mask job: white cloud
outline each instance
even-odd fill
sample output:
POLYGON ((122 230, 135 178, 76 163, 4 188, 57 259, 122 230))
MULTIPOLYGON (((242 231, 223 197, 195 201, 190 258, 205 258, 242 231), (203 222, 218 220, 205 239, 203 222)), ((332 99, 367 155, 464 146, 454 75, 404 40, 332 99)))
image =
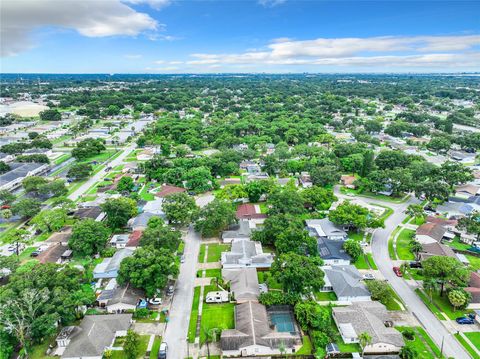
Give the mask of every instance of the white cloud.
POLYGON ((1 0, 0 4, 1 20, 1 56, 11 56, 35 46, 30 36, 32 31, 36 29, 49 26, 73 29, 82 35, 89 37, 101 37, 118 35, 135 36, 145 31, 157 31, 158 23, 147 14, 138 12, 118 0, 87 1, 79 0, 1 0))
POLYGON ((266 7, 274 7, 278 5, 280 5, 286 2, 288 0, 258 0, 258 3, 263 6, 266 7))
POLYGON ((170 4, 172 2, 169 0, 122 0, 126 3, 134 4, 135 5, 142 4, 146 4, 150 6, 152 8, 156 10, 159 10, 164 7, 170 4))
POLYGON ((192 66, 210 66, 214 65, 237 66, 254 65, 258 68, 268 66, 293 65, 330 66, 357 66, 405 67, 426 67, 445 68, 449 67, 478 68, 480 63, 479 49, 480 41, 480 35, 461 35, 457 36, 412 36, 408 37, 396 36, 391 36, 364 38, 342 38, 332 39, 322 38, 298 41, 285 38, 277 39, 267 45, 267 50, 249 51, 241 53, 213 54, 197 53, 191 54, 191 60, 186 63, 192 66))

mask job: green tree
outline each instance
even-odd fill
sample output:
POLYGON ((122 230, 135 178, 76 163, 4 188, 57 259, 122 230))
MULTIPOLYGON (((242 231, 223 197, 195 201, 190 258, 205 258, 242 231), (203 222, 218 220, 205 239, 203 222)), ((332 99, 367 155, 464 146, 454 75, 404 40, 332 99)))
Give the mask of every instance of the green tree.
POLYGON ((22 181, 22 185, 24 189, 27 193, 33 193, 38 194, 40 190, 40 188, 48 183, 48 180, 43 177, 37 176, 31 176, 24 178, 22 181))
POLYGON ((0 161, 0 174, 6 173, 6 172, 10 171, 10 166, 4 162, 2 161, 0 161))
POLYGON ((457 226, 459 229, 464 230, 471 234, 475 235, 479 240, 480 238, 480 212, 475 211, 469 215, 461 218, 458 221, 458 226, 457 226))
POLYGON ((163 202, 162 207, 167 219, 172 223, 182 226, 186 225, 192 222, 197 218, 198 214, 198 208, 193 197, 190 196, 186 193, 176 193, 166 197, 163 202))
POLYGON ((181 233, 176 230, 173 231, 167 226, 163 223, 157 226, 154 222, 149 221, 148 227, 143 233, 140 242, 140 246, 151 246, 157 249, 165 248, 169 249, 172 253, 177 249, 180 243, 181 239, 181 233))
POLYGON ((316 167, 312 169, 310 173, 312 182, 315 185, 321 186, 323 187, 336 184, 340 181, 341 175, 337 168, 334 166, 328 165, 321 167, 316 167))
POLYGON ((121 284, 128 282, 134 287, 145 290, 147 296, 153 296, 157 289, 161 289, 165 287, 169 277, 178 275, 178 265, 175 256, 167 249, 163 248, 158 250, 151 247, 140 247, 134 252, 133 256, 125 258, 121 263, 117 281, 121 284))
POLYGON ((91 174, 93 170, 92 166, 90 164, 86 163, 78 163, 73 165, 72 165, 68 171, 66 176, 68 179, 76 181, 81 180, 88 178, 91 174))
POLYGON ((86 256, 90 256, 100 252, 106 245, 108 241, 110 233, 109 229, 101 222, 97 222, 92 219, 85 219, 75 223, 72 230, 72 234, 68 242, 69 246, 72 250, 80 255, 86 256))
POLYGON ((334 223, 338 225, 342 225, 351 228, 359 229, 383 227, 383 223, 374 216, 365 208, 347 201, 343 201, 335 210, 329 212, 328 218, 334 223))
POLYGON ((314 301, 304 301, 306 302, 301 301, 296 304, 294 308, 295 315, 298 322, 304 331, 311 329, 318 330, 327 331, 332 322, 331 318, 331 314, 328 308, 320 305, 314 301))
POLYGON ((244 186, 244 189, 248 197, 250 202, 255 203, 259 201, 262 195, 267 194, 268 188, 266 181, 251 181, 244 186))
POLYGON ((9 243, 14 243, 15 245, 15 252, 17 256, 18 257, 20 253, 20 245, 24 245, 30 243, 31 241, 28 231, 24 229, 20 229, 16 228, 8 233, 6 238, 6 242, 9 243))
POLYGON ((39 114, 40 117, 42 121, 60 121, 62 117, 60 112, 56 109, 46 109, 48 110, 41 111, 39 114))
POLYGON ((406 213, 411 216, 416 218, 417 219, 424 218, 425 214, 423 206, 419 204, 410 204, 407 208, 406 213))
POLYGON ((8 205, 15 201, 16 197, 14 194, 7 190, 1 190, 0 193, 0 203, 8 205))
POLYGON ((117 190, 118 191, 122 193, 127 192, 132 192, 132 191, 135 186, 133 178, 132 178, 128 176, 123 176, 119 181, 116 188, 117 190))
POLYGON ((268 212, 270 215, 283 214, 299 215, 305 213, 304 200, 298 191, 295 189, 284 188, 284 189, 275 191, 274 193, 270 194, 268 202, 270 206, 268 212))
POLYGON ((119 198, 109 199, 101 205, 102 210, 106 213, 106 220, 107 226, 113 229, 125 227, 129 219, 137 215, 138 211, 136 201, 129 198, 121 197, 119 198))
POLYGON ((349 239, 345 241, 343 245, 343 249, 352 257, 352 261, 355 262, 357 261, 359 257, 363 255, 363 251, 361 246, 360 243, 352 239, 349 239))
POLYGON ((186 181, 186 187, 190 190, 199 193, 205 192, 210 190, 213 188, 214 180, 209 169, 206 167, 196 167, 191 169, 186 172, 183 179, 186 181))
POLYGON ((372 337, 369 333, 365 332, 363 332, 359 334, 358 339, 359 339, 359 343, 362 349, 362 357, 364 353, 367 346, 372 344, 372 337))
POLYGON ((366 283, 367 287, 371 294, 371 298, 374 300, 378 300, 379 301, 383 304, 387 303, 391 296, 392 295, 390 287, 387 282, 379 280, 369 280, 371 281, 366 281, 366 283))
POLYGON ((444 293, 445 284, 450 283, 457 285, 465 285, 468 281, 470 274, 467 268, 455 258, 443 256, 432 256, 422 262, 423 272, 425 279, 434 279, 441 285, 440 296, 444 293))
POLYGON ((134 331, 130 329, 127 332, 127 334, 123 347, 124 352, 127 359, 136 359, 140 353, 140 336, 134 331))
POLYGON ((13 214, 18 215, 25 219, 31 218, 37 214, 41 209, 41 204, 38 200, 26 198, 18 201, 13 204, 11 208, 13 214))
POLYGON ((201 233, 205 237, 210 237, 216 235, 221 231, 225 229, 236 221, 235 210, 231 203, 217 199, 215 199, 200 210, 198 218, 195 224, 195 229, 201 233))
POLYGON ((429 294, 430 302, 432 302, 433 298, 433 294, 438 288, 438 284, 436 279, 432 278, 427 278, 423 280, 423 287, 425 291, 429 294))
POLYGON ((411 252, 415 255, 416 260, 420 259, 419 258, 419 254, 423 249, 423 247, 421 243, 415 240, 411 240, 409 244, 409 248, 411 252))
POLYGON ((441 137, 439 136, 437 137, 433 137, 427 145, 427 148, 438 153, 439 152, 446 152, 450 149, 451 145, 451 143, 449 139, 445 137, 441 137))
POLYGON ((323 210, 327 210, 331 207, 332 203, 336 201, 337 197, 334 195, 332 190, 327 189, 317 186, 311 186, 313 187, 307 188, 300 192, 304 202, 312 206, 315 210, 319 211, 323 210))
POLYGON ((71 152, 73 157, 80 161, 81 161, 99 154, 106 149, 105 145, 103 140, 99 139, 88 138, 77 143, 76 147, 71 152))
POLYGON ((44 232, 46 231, 51 232, 60 230, 64 225, 68 217, 66 209, 58 208, 52 209, 46 209, 42 211, 32 218, 31 223, 35 224, 44 232))
POLYGON ((470 298, 467 292, 462 289, 453 289, 448 292, 448 298, 450 302, 454 308, 454 312, 458 308, 467 306, 470 300, 470 298))
POLYGON ((294 252, 298 254, 305 255, 318 255, 318 247, 316 238, 310 236, 308 232, 302 228, 294 225, 290 225, 283 231, 279 233, 274 243, 278 253, 294 252))
POLYGON ((277 282, 281 284, 285 292, 289 293, 306 294, 311 292, 320 290, 324 285, 324 273, 320 268, 323 262, 319 257, 308 257, 294 253, 285 253, 276 257, 271 270, 273 276, 277 282))
POLYGON ((417 350, 414 346, 410 344, 407 344, 401 348, 399 355, 401 359, 415 359, 420 358, 419 354, 417 350))

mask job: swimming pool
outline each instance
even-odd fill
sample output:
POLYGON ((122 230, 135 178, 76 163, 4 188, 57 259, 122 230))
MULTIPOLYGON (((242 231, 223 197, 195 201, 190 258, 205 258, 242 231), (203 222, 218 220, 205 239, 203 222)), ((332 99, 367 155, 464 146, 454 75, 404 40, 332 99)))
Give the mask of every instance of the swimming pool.
POLYGON ((295 328, 292 315, 290 312, 271 312, 270 315, 270 319, 272 324, 275 325, 277 331, 280 332, 294 332, 295 328))

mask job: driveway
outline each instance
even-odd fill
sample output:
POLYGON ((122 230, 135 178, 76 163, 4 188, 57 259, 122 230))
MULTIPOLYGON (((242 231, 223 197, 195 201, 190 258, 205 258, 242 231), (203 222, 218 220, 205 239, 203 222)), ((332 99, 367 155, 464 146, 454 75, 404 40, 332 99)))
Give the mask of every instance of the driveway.
POLYGON ((196 276, 196 267, 200 246, 200 235, 195 231, 191 225, 185 237, 184 235, 185 246, 184 250, 185 262, 181 264, 179 277, 177 281, 170 312, 169 322, 166 327, 165 333, 163 340, 168 344, 169 352, 168 356, 171 358, 183 358, 187 357, 187 333, 189 325, 190 316, 193 299, 194 283, 196 276))
MULTIPOLYGON (((394 209, 394 213, 389 217, 385 223, 385 228, 376 230, 373 235, 372 240, 372 248, 373 256, 378 268, 383 275, 406 305, 406 309, 410 311, 415 316, 438 346, 439 348, 443 346, 443 353, 448 357, 452 357, 458 359, 465 359, 470 357, 463 347, 445 327, 425 305, 406 281, 394 274, 392 270, 393 264, 389 257, 388 248, 388 239, 393 230, 402 222, 405 217, 404 211, 410 203, 416 203, 419 201, 413 198, 402 204, 394 204, 386 202, 380 203, 394 209)), ((372 204, 381 202, 371 200, 372 204)))

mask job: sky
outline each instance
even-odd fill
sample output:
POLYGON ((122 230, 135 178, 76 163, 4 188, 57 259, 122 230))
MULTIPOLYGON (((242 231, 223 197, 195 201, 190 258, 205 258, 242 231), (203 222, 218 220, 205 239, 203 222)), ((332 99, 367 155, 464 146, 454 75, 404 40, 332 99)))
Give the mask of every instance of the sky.
POLYGON ((480 1, 428 1, 412 0, 392 1, 250 0, 199 1, 195 0, 1 0, 0 5, 0 72, 5 73, 223 73, 346 73, 363 72, 394 73, 469 72, 480 71, 480 1))

